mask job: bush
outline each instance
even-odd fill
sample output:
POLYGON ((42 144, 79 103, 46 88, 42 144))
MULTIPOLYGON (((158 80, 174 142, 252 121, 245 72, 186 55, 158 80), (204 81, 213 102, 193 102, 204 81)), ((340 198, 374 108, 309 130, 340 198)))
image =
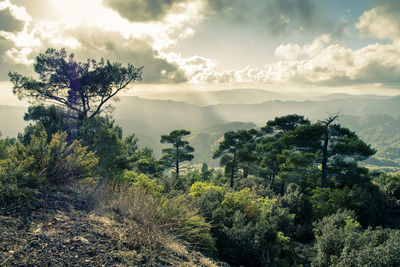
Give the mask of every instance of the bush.
POLYGON ((376 185, 369 183, 362 185, 355 185, 351 187, 344 187, 343 189, 323 188, 319 188, 312 191, 311 201, 312 201, 315 213, 317 219, 320 219, 324 217, 335 213, 340 209, 355 210, 360 222, 364 226, 374 226, 378 225, 382 222, 385 202, 385 197, 376 185))
POLYGON ((400 200, 400 175, 381 174, 377 180, 378 185, 379 185, 384 192, 391 198, 396 200, 400 200))
POLYGON ((211 231, 216 240, 219 258, 224 260, 233 265, 258 266, 262 266, 281 263, 284 262, 289 263, 290 259, 286 259, 285 252, 290 239, 286 234, 292 228, 293 216, 285 209, 278 206, 278 202, 277 198, 259 197, 253 194, 249 188, 245 188, 237 192, 226 192, 211 184, 195 184, 191 190, 194 204, 212 225, 211 231))
POLYGON ((124 138, 123 139, 122 128, 114 124, 114 121, 107 117, 97 117, 92 119, 79 122, 77 137, 81 139, 84 145, 88 146, 89 150, 94 152, 98 158, 97 172, 104 178, 111 180, 112 179, 117 180, 122 179, 123 171, 127 169, 132 169, 134 160, 136 160, 137 140, 133 134, 124 138))
POLYGON ((374 230, 370 228, 366 230, 362 229, 360 224, 356 221, 354 212, 348 211, 339 211, 335 214, 327 217, 315 224, 315 233, 316 241, 315 245, 316 255, 312 261, 313 266, 399 266, 400 262, 400 230, 383 229, 379 228, 374 230))
POLYGON ((20 142, 9 150, 9 157, 0 161, 0 188, 3 204, 18 204, 32 200, 40 191, 46 191, 51 190, 61 185, 69 185, 75 180, 92 176, 92 170, 96 165, 98 161, 93 152, 87 152, 87 148, 82 146, 79 141, 75 141, 70 144, 66 143, 67 133, 57 133, 52 136, 50 142, 48 142, 47 133, 42 130, 38 136, 31 135, 29 144, 25 145, 20 142))
POLYGON ((133 187, 126 183, 115 188, 110 185, 104 185, 94 196, 93 200, 98 209, 111 212, 117 219, 129 223, 136 222, 140 224, 143 229, 143 240, 131 240, 128 242, 133 242, 132 246, 153 246, 160 242, 156 238, 162 236, 162 233, 172 233, 182 239, 187 241, 193 246, 202 250, 211 251, 215 250, 214 240, 210 233, 210 226, 198 212, 197 209, 190 205, 187 199, 182 195, 169 199, 160 194, 155 194, 146 189, 142 186, 133 187))
POLYGON ((313 214, 312 204, 308 197, 304 194, 299 186, 295 184, 289 184, 286 189, 285 194, 279 198, 279 206, 282 208, 287 208, 290 214, 294 214, 294 229, 292 235, 295 239, 308 242, 313 239, 312 225, 314 217, 313 214))
POLYGON ((225 192, 225 190, 224 188, 220 186, 216 186, 211 183, 205 182, 196 182, 190 187, 189 192, 190 192, 189 195, 193 197, 196 197, 201 195, 205 192, 212 189, 215 190, 223 192, 225 192))
POLYGON ((161 185, 157 184, 156 180, 152 179, 141 173, 142 174, 137 174, 136 172, 130 171, 125 171, 124 176, 124 181, 128 182, 134 188, 142 187, 145 191, 150 193, 157 194, 163 191, 164 189, 161 185))

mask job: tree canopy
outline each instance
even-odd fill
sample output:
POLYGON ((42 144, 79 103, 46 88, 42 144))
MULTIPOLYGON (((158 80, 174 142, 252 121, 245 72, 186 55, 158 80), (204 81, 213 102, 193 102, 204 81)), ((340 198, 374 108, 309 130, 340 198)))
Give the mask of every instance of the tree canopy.
POLYGON ((162 152, 164 154, 161 159, 164 164, 168 168, 174 167, 177 177, 179 177, 180 163, 186 161, 190 161, 195 157, 190 153, 194 153, 194 147, 190 146, 188 141, 181 139, 185 136, 189 135, 191 132, 187 130, 182 129, 180 130, 174 130, 168 135, 162 135, 160 142, 163 143, 167 143, 172 145, 172 147, 163 149, 162 152))
POLYGON ((9 72, 10 79, 13 84, 13 93, 20 99, 27 99, 37 104, 50 103, 61 105, 64 109, 66 117, 74 119, 90 119, 100 114, 107 106, 108 102, 112 99, 116 99, 116 95, 121 91, 128 88, 131 83, 136 81, 140 81, 142 77, 142 67, 135 67, 129 63, 125 68, 121 63, 112 63, 109 61, 89 59, 85 62, 77 61, 73 53, 68 56, 65 49, 58 50, 53 48, 48 48, 44 53, 40 53, 36 58, 34 69, 38 77, 37 78, 24 76, 15 72, 9 72))

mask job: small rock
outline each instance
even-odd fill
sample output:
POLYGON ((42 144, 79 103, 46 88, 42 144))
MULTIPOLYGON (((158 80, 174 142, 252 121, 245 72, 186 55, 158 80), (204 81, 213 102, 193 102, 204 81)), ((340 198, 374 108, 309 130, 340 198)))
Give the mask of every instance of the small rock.
POLYGON ((90 242, 85 238, 80 236, 76 236, 70 240, 72 241, 70 242, 80 242, 85 244, 89 244, 90 242))
POLYGON ((40 247, 40 243, 38 241, 34 240, 30 242, 30 246, 33 247, 40 247))

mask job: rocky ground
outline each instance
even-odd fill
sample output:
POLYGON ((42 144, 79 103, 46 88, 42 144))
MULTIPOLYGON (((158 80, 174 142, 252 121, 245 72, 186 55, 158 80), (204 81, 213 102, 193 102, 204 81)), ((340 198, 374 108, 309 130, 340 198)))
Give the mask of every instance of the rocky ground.
POLYGON ((138 238, 143 239, 143 233, 140 235, 141 227, 133 222, 129 225, 118 221, 108 216, 97 214, 89 211, 85 204, 67 195, 59 195, 49 197, 49 204, 45 211, 42 206, 28 212, 13 212, 2 210, 0 217, 0 266, 220 266, 224 264, 218 263, 196 251, 191 250, 187 245, 169 235, 163 235, 156 239, 149 236, 147 246, 137 245, 144 242, 136 242, 138 238), (151 240, 158 240, 153 245, 151 240))

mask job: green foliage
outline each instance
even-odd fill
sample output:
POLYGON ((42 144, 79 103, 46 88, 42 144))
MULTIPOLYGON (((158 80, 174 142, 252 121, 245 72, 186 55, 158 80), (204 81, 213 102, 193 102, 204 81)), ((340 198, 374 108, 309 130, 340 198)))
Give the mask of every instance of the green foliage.
POLYGON ((191 154, 194 152, 194 147, 190 146, 188 141, 181 139, 185 136, 189 135, 190 131, 181 129, 183 130, 176 130, 172 131, 169 135, 162 135, 160 142, 163 143, 167 143, 172 145, 172 148, 165 148, 162 150, 163 156, 161 160, 167 168, 175 168, 176 176, 179 177, 180 163, 186 161, 191 161, 195 157, 191 154))
POLYGON ((293 219, 294 227, 292 236, 301 241, 310 241, 313 239, 312 230, 312 225, 314 218, 314 212, 312 204, 307 195, 302 192, 301 187, 296 184, 288 184, 285 193, 282 197, 278 198, 279 206, 288 209, 289 214, 294 214, 294 221, 293 219))
MULTIPOLYGON (((320 222, 316 223, 314 229, 316 241, 315 244, 316 255, 313 261, 313 265, 318 266, 333 266, 337 261, 337 259, 341 254, 345 246, 344 241, 349 232, 344 230, 347 221, 352 219, 355 220, 356 218, 355 213, 347 210, 342 211, 340 210, 335 214, 323 218, 320 222)), ((353 229, 347 229, 350 231, 353 229)))
MULTIPOLYGON (((366 159, 377 152, 360 139, 355 133, 344 127, 338 124, 333 124, 337 117, 337 115, 329 117, 324 121, 313 124, 300 126, 286 133, 282 138, 282 142, 294 150, 314 154, 313 164, 321 165, 321 187, 326 187, 328 184, 328 178, 333 175, 340 175, 344 170, 345 174, 347 169, 353 169, 357 166, 357 162, 366 159), (336 169, 340 173, 335 172, 336 169), (334 166, 341 166, 337 168, 334 166)), ((347 178, 352 177, 348 175, 342 175, 342 179, 347 178)))
POLYGON ((136 159, 134 163, 133 162, 133 167, 137 172, 142 173, 143 173, 157 177, 161 177, 163 171, 160 162, 156 160, 152 149, 146 147, 146 148, 139 150, 135 155, 136 159))
POLYGON ((204 218, 198 215, 196 210, 189 206, 189 203, 183 194, 182 195, 169 199, 165 198, 161 198, 157 214, 157 219, 173 227, 173 231, 194 246, 204 250, 215 251, 215 242, 210 233, 211 225, 204 220, 204 218))
POLYGON ((379 228, 374 230, 370 228, 363 230, 355 219, 354 213, 347 211, 340 211, 337 213, 325 218, 320 222, 315 225, 316 242, 315 244, 316 254, 312 262, 313 266, 398 266, 400 263, 400 231, 396 230, 384 229, 379 228))
POLYGON ((352 187, 345 187, 342 189, 322 188, 314 189, 311 198, 316 218, 319 219, 332 214, 336 212, 340 209, 345 209, 354 210, 358 217, 360 222, 364 226, 373 226, 381 224, 383 218, 385 201, 385 197, 377 186, 371 184, 363 186, 356 185, 352 187))
POLYGON ((240 130, 235 132, 234 131, 230 131, 224 134, 224 140, 220 143, 218 149, 214 152, 213 158, 220 158, 220 165, 225 166, 225 170, 226 176, 229 172, 230 182, 230 186, 233 187, 234 185, 234 177, 236 172, 239 167, 242 168, 244 177, 247 177, 249 170, 251 164, 257 160, 254 154, 255 148, 256 145, 254 141, 258 131, 252 130, 240 130))
POLYGON ((29 144, 25 145, 21 142, 17 143, 14 147, 10 148, 9 155, 7 158, 0 161, 0 166, 1 172, 0 179, 2 202, 18 204, 25 200, 27 201, 43 190, 48 190, 58 186, 71 184, 75 180, 93 176, 92 170, 98 162, 93 152, 88 152, 86 147, 82 146, 80 141, 74 141, 69 145, 66 140, 67 136, 65 132, 61 133, 57 133, 52 136, 49 143, 46 131, 41 131, 38 136, 31 136, 29 144))
POLYGON ((281 154, 277 158, 281 163, 279 167, 280 170, 278 174, 281 182, 285 184, 295 183, 301 186, 305 191, 309 191, 319 186, 320 182, 320 169, 313 164, 315 157, 314 153, 294 151, 288 150, 283 150, 281 154))
POLYGON ((80 120, 91 119, 98 115, 103 111, 110 100, 115 98, 118 93, 126 88, 131 83, 135 81, 141 80, 142 71, 142 67, 136 68, 128 63, 128 67, 124 67, 119 63, 106 62, 102 59, 98 62, 94 59, 84 62, 80 62, 76 60, 73 54, 68 56, 65 49, 57 50, 49 47, 44 53, 40 53, 36 58, 34 66, 34 70, 37 74, 38 78, 27 77, 17 73, 9 73, 10 81, 14 84, 13 93, 20 99, 27 99, 41 103, 50 102, 56 103, 64 109, 67 117, 80 120))
POLYGON ((300 115, 294 114, 281 117, 277 117, 273 120, 267 122, 266 126, 262 128, 262 132, 267 135, 257 140, 257 147, 259 167, 259 175, 265 178, 269 177, 270 183, 270 187, 273 188, 276 180, 276 176, 279 174, 280 182, 283 186, 287 183, 294 182, 300 183, 305 188, 303 181, 309 176, 304 173, 310 164, 310 156, 306 153, 300 155, 294 151, 289 150, 288 144, 283 141, 288 133, 295 130, 298 126, 309 126, 311 122, 300 115))
POLYGON ((48 141, 50 141, 51 136, 56 133, 62 131, 67 131, 69 130, 63 109, 58 106, 53 105, 49 106, 39 105, 37 106, 30 106, 24 116, 24 120, 29 121, 34 121, 36 124, 30 124, 24 129, 24 133, 19 135, 19 140, 26 144, 30 143, 30 137, 33 135, 37 135, 41 130, 45 130, 48 137, 48 141))
POLYGON ((264 130, 268 131, 270 127, 271 128, 282 132, 285 133, 289 131, 293 130, 299 126, 305 125, 309 125, 310 123, 311 122, 307 119, 303 117, 305 116, 294 114, 290 114, 292 115, 281 116, 283 117, 277 117, 273 120, 272 121, 268 121, 264 130))
POLYGON ((125 171, 124 176, 124 180, 128 182, 135 188, 141 187, 142 188, 147 192, 155 194, 157 194, 163 191, 164 189, 161 185, 157 184, 156 180, 148 177, 144 174, 141 173, 139 174, 135 172, 131 171, 125 171))
POLYGON ((225 192, 225 190, 224 188, 220 186, 216 186, 211 183, 205 182, 196 182, 190 187, 189 192, 190 192, 189 195, 193 197, 196 197, 202 195, 204 192, 212 189, 213 190, 222 191, 220 192, 225 192))
POLYGON ((97 167, 97 170, 102 177, 110 181, 113 179, 120 179, 125 169, 132 169, 134 163, 136 159, 137 145, 137 138, 133 135, 123 138, 122 132, 122 128, 114 124, 114 121, 107 117, 96 117, 95 119, 82 121, 78 127, 79 130, 77 136, 81 139, 83 144, 89 147, 89 150, 95 152, 97 157, 99 158, 99 163, 97 167))
MULTIPOLYGON (((8 137, 4 139, 0 139, 0 160, 4 160, 5 159, 9 156, 10 150, 12 150, 12 149, 16 142, 15 138, 8 138, 8 137)), ((1 132, 0 134, 0 138, 2 136, 1 132)))
POLYGON ((234 265, 261 266, 276 264, 279 262, 291 262, 290 258, 284 259, 284 255, 290 238, 286 235, 292 227, 293 215, 289 214, 289 210, 279 207, 277 198, 259 197, 253 194, 248 187, 236 192, 226 192, 222 190, 218 190, 218 187, 202 184, 205 186, 199 186, 202 192, 195 195, 194 200, 195 205, 205 217, 206 221, 213 222, 211 232, 216 239, 217 248, 219 257, 234 265))
POLYGON ((378 177, 377 182, 378 184, 385 193, 391 198, 396 200, 400 200, 400 175, 383 174, 383 173, 378 177))

